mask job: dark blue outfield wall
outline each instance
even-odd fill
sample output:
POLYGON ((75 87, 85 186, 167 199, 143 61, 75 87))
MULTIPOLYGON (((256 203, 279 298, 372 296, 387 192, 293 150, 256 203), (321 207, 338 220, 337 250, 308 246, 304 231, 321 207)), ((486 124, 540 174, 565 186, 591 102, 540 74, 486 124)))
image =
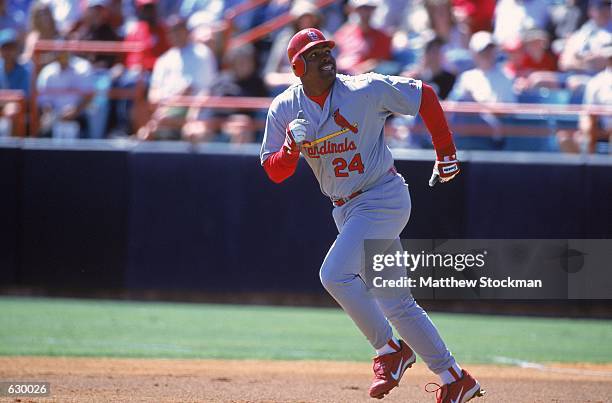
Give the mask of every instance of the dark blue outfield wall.
MULTIPOLYGON (((154 289, 227 292, 256 291, 323 292, 318 280, 318 267, 336 235, 329 201, 321 195, 312 173, 302 161, 295 176, 282 185, 271 184, 260 167, 256 148, 234 149, 223 146, 203 146, 195 150, 184 144, 100 142, 55 143, 50 141, 5 141, 0 144, 0 285, 126 289, 154 289)), ((409 238, 610 238, 612 234, 612 159, 605 157, 570 157, 547 154, 462 153, 462 174, 453 182, 430 189, 426 183, 431 173, 433 152, 429 151, 396 152, 397 168, 409 182, 413 201, 412 217, 402 236, 409 238)))

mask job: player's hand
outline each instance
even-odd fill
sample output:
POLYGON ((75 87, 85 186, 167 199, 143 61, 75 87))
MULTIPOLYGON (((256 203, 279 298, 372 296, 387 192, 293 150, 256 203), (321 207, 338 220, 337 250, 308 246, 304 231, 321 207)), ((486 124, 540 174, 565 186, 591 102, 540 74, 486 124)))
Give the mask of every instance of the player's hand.
POLYGON ((305 140, 307 131, 306 126, 310 123, 305 119, 302 111, 299 111, 297 118, 290 122, 287 128, 285 143, 285 147, 287 148, 289 152, 294 152, 299 151, 300 146, 305 140))
POLYGON ((434 165, 433 172, 431 177, 429 181, 429 186, 432 187, 438 182, 447 182, 453 179, 460 172, 459 163, 456 157, 453 146, 453 153, 445 155, 439 155, 434 165))

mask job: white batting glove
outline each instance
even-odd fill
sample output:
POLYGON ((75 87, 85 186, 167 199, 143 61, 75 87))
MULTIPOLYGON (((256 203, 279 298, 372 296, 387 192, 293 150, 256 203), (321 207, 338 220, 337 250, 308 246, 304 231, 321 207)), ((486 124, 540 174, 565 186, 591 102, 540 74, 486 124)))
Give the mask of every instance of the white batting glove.
POLYGON ((290 152, 299 151, 299 147, 305 140, 307 131, 306 127, 309 123, 304 117, 303 111, 299 111, 297 118, 290 122, 287 128, 287 134, 285 142, 285 146, 289 149, 290 152))
POLYGON ((289 130, 292 136, 295 143, 300 144, 306 139, 306 127, 309 123, 304 117, 303 111, 299 111, 297 118, 290 122, 288 126, 288 130, 289 130))

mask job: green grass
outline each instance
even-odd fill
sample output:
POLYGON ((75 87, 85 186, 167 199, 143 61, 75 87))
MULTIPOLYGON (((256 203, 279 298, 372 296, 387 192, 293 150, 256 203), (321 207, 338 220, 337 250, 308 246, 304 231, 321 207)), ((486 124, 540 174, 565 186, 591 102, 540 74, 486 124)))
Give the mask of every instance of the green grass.
MULTIPOLYGON (((335 309, 132 302, 23 298, 0 298, 0 355, 46 355, 178 358, 285 359, 310 359, 367 361, 373 352, 365 339, 342 311, 335 309)), ((506 359, 540 362, 612 362, 612 321, 554 319, 448 314, 431 314, 432 318, 452 351, 462 363, 494 363, 506 359)))

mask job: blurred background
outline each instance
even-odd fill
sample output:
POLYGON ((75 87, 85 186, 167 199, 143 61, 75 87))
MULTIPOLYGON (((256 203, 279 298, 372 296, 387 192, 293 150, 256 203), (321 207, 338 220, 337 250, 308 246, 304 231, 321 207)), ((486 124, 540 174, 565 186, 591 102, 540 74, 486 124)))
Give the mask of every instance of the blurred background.
MULTIPOLYGON (((400 171, 410 183, 414 209, 403 238, 610 238, 612 233, 612 147, 612 24, 610 0, 293 0, 0 0, 0 291, 4 294, 333 305, 318 282, 317 270, 336 233, 330 216, 331 204, 322 196, 304 163, 284 186, 273 185, 259 166, 258 152, 270 100, 295 81, 286 56, 287 41, 299 29, 314 26, 336 41, 335 53, 340 73, 357 74, 370 71, 420 78, 437 89, 455 136, 463 171, 456 181, 431 189, 427 185, 434 157, 430 137, 419 118, 396 116, 389 118, 384 131, 400 171)), ((612 317, 610 300, 530 302, 430 301, 424 305, 447 310, 612 317)))
MULTIPOLYGON (((0 136, 104 139, 125 138, 147 140, 189 140, 193 142, 252 143, 261 140, 269 100, 295 81, 286 56, 286 46, 292 34, 306 27, 318 27, 337 42, 335 53, 341 73, 356 74, 370 71, 415 77, 431 83, 444 101, 460 149, 603 153, 609 153, 611 101, 612 25, 610 0, 346 0, 225 0, 0 0, 0 75, 0 136), (215 97, 233 97, 224 101, 215 97)), ((392 148, 431 148, 429 137, 419 119, 399 116, 389 120, 385 132, 392 148)))

